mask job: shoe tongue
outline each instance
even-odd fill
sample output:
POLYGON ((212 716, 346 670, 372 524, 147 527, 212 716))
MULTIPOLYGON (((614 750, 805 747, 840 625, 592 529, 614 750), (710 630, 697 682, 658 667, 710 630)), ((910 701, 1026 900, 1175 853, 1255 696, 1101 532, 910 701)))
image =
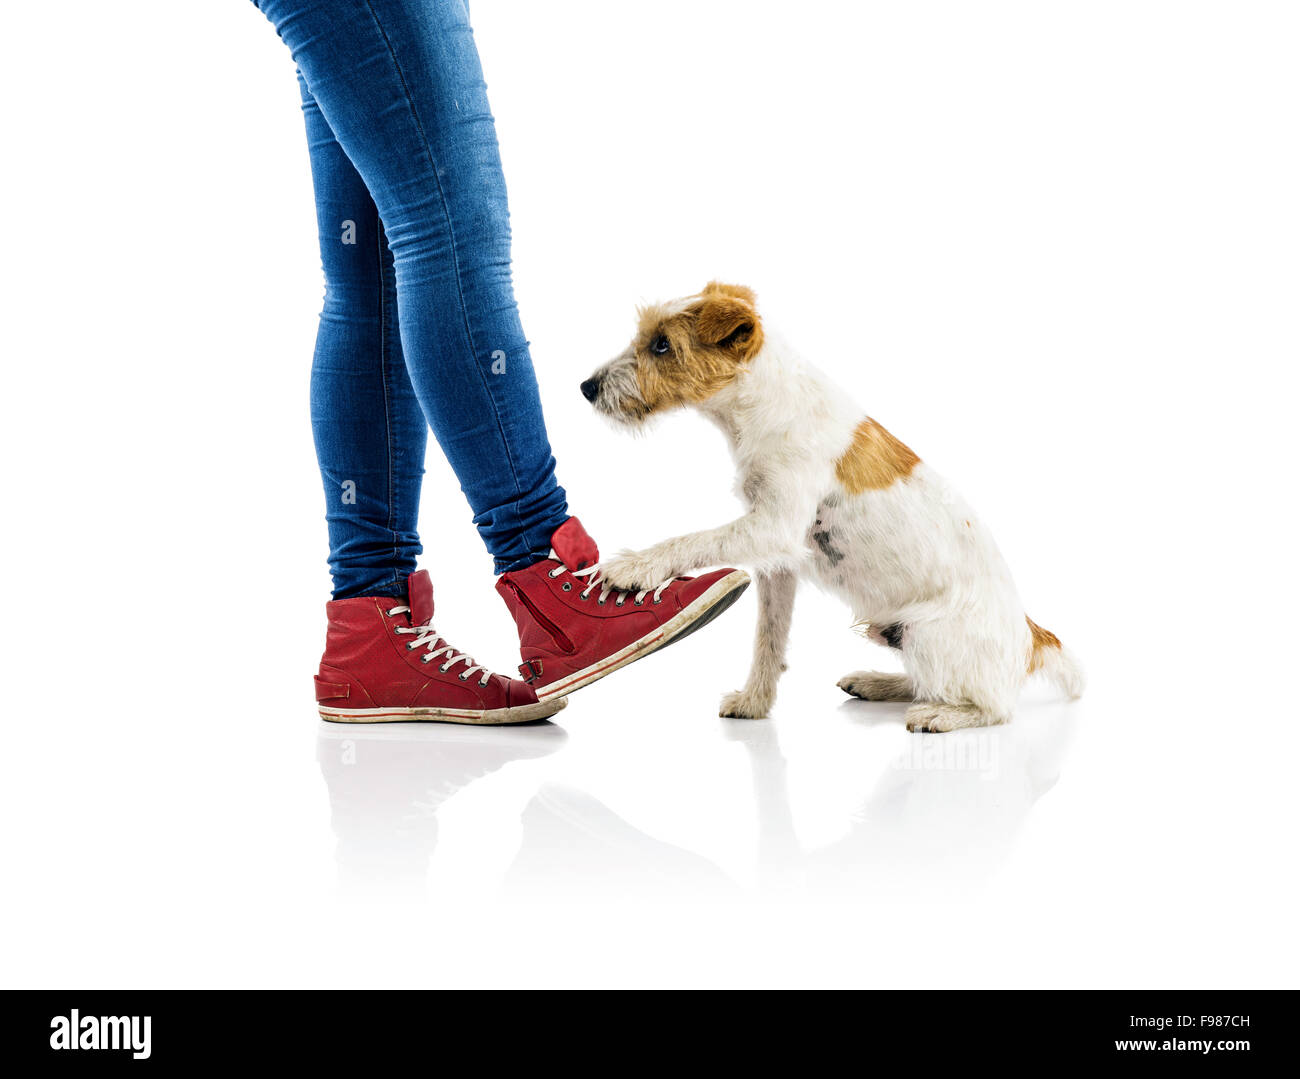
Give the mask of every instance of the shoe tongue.
POLYGON ((418 626, 426 624, 432 620, 434 612, 434 599, 431 578, 427 570, 420 570, 408 576, 408 590, 410 614, 412 624, 418 626))
POLYGON ((587 533, 577 517, 569 517, 553 534, 551 540, 552 549, 556 557, 571 571, 586 568, 599 562, 599 553, 596 543, 587 533))

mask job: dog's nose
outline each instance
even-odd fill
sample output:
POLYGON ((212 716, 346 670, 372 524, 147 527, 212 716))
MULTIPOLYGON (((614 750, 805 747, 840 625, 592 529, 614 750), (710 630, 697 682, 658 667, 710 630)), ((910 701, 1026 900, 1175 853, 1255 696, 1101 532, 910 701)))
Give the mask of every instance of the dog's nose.
POLYGON ((580 388, 583 395, 589 402, 594 401, 599 393, 600 385, 600 380, 596 378, 592 378, 586 380, 581 383, 580 388))

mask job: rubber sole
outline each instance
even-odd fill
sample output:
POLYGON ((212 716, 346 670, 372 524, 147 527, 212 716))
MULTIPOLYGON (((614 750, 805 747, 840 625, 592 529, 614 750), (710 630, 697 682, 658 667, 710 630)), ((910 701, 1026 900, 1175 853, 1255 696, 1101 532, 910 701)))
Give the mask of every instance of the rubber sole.
POLYGON ((744 571, 736 570, 716 582, 692 604, 644 637, 590 666, 536 689, 540 702, 560 699, 603 678, 628 665, 688 636, 713 620, 730 607, 750 585, 750 578, 744 571))
POLYGON ((478 711, 473 710, 408 707, 361 709, 318 709, 320 717, 328 722, 358 724, 408 722, 430 722, 475 725, 500 725, 525 723, 550 717, 568 705, 565 699, 540 700, 536 703, 501 709, 478 711))

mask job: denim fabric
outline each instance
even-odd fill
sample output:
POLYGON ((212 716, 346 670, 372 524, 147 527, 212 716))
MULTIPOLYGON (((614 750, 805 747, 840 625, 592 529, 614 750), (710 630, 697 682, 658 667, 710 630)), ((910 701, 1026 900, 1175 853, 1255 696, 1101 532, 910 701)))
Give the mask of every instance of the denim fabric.
POLYGON ((315 188, 326 291, 312 373, 312 422, 325 489, 335 597, 392 593, 421 552, 416 526, 427 422, 456 474, 499 574, 531 564, 547 554, 550 535, 568 516, 564 491, 558 485, 529 352, 512 293, 506 190, 479 60, 464 0, 254 0, 291 50, 300 77, 315 188))

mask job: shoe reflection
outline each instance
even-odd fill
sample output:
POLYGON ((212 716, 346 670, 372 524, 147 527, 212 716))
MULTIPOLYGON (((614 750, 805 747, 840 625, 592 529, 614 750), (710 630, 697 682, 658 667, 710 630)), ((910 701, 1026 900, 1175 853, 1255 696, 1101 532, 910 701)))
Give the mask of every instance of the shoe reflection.
POLYGON ((565 786, 549 783, 542 786, 523 813, 523 838, 518 854, 504 881, 506 891, 531 895, 551 891, 560 880, 567 887, 578 886, 584 896, 611 899, 634 896, 643 900, 650 896, 726 894, 735 890, 735 885, 717 866, 702 856, 654 838, 634 826, 587 793, 565 786))
MULTIPOLYGON (((563 729, 546 721, 505 727, 479 727, 408 723, 369 725, 319 724, 317 757, 328 789, 341 887, 348 893, 373 889, 421 894, 438 840, 440 808, 465 788, 514 761, 545 756, 561 748, 568 737, 563 729)), ((509 891, 548 890, 558 882, 590 894, 647 893, 657 886, 699 892, 731 887, 729 879, 707 859, 647 835, 581 790, 551 782, 542 784, 522 813, 522 843, 503 883, 509 891)))
POLYGON ((320 722, 316 755, 328 790, 332 825, 336 838, 340 884, 348 891, 378 886, 421 892, 438 839, 440 807, 465 787, 512 762, 545 756, 561 748, 567 737, 565 730, 546 721, 503 727, 477 727, 415 723, 351 725, 320 722))

